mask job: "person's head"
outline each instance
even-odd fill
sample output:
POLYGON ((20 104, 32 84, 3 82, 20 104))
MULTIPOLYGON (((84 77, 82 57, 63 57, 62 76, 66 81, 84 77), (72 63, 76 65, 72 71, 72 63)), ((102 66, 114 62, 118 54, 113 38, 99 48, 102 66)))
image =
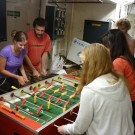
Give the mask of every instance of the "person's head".
POLYGON ((28 38, 26 33, 22 31, 17 31, 15 32, 14 30, 13 41, 13 42, 17 49, 21 51, 21 50, 25 48, 26 44, 27 44, 28 38))
POLYGON ((37 38, 41 38, 43 35, 45 31, 45 28, 46 24, 45 19, 44 19, 40 17, 39 17, 35 19, 33 23, 34 32, 37 38))
POLYGON ((91 44, 82 51, 81 55, 80 55, 83 62, 83 65, 81 77, 81 82, 80 89, 81 91, 82 87, 88 84, 94 80, 96 78, 100 76, 108 73, 112 73, 113 65, 112 67, 112 62, 109 49, 108 49, 103 45, 98 43, 94 43, 92 44, 91 44))
POLYGON ((118 29, 112 29, 107 32, 107 33, 103 35, 101 39, 101 43, 107 47, 110 48, 111 52, 111 54, 112 60, 113 60, 121 56, 125 56, 130 53, 129 50, 127 41, 125 35, 118 29))
POLYGON ((116 25, 120 31, 121 30, 123 33, 127 33, 128 31, 131 27, 130 21, 127 19, 121 19, 117 21, 116 24, 116 25))
POLYGON ((135 60, 129 49, 127 41, 125 36, 123 32, 122 32, 118 29, 113 29, 109 30, 106 34, 103 35, 101 39, 101 43, 110 49, 112 61, 119 57, 124 56, 125 59, 131 64, 134 69, 135 69, 135 60))

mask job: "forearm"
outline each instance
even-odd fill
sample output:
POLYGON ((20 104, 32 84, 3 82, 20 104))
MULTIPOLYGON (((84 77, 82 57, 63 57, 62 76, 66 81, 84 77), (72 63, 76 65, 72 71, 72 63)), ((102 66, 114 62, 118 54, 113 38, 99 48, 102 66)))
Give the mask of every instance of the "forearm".
POLYGON ((46 67, 47 62, 48 58, 48 56, 47 52, 44 52, 41 59, 41 70, 44 70, 46 67))
POLYGON ((30 68, 32 70, 33 74, 33 76, 40 76, 40 74, 39 73, 33 65, 28 56, 26 55, 25 54, 24 60, 30 68))
POLYGON ((26 75, 23 65, 21 65, 21 67, 19 69, 23 77, 26 77, 26 75))
POLYGON ((91 122, 92 122, 93 116, 93 104, 94 100, 93 96, 94 98, 93 94, 89 94, 87 91, 89 90, 84 89, 86 90, 82 90, 80 102, 80 105, 77 117, 74 123, 73 124, 69 124, 64 126, 64 130, 65 134, 82 134, 87 131, 89 127, 91 122))
POLYGON ((11 77, 17 79, 18 79, 18 75, 10 72, 4 69, 5 70, 1 70, 0 73, 1 73, 6 76, 11 77))
POLYGON ((36 70, 31 61, 27 55, 25 55, 24 60, 28 66, 29 66, 32 71, 36 70))

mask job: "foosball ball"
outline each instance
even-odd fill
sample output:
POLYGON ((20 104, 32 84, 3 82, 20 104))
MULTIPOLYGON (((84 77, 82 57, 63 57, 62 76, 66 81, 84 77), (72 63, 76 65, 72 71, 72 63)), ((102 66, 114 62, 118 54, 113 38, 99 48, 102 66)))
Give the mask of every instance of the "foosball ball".
POLYGON ((80 95, 78 90, 79 78, 69 75, 65 74, 65 75, 56 76, 39 82, 22 88, 18 89, 13 86, 15 90, 11 92, 1 95, 0 96, 0 134, 3 135, 60 135, 57 131, 57 127, 64 124, 71 123, 76 119, 77 113, 78 112, 80 95))

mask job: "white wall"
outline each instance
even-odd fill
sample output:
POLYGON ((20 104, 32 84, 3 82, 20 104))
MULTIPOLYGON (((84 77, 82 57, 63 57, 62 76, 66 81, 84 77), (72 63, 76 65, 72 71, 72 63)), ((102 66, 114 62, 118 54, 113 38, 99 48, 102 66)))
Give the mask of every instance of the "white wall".
POLYGON ((132 36, 135 38, 135 4, 131 4, 128 8, 128 19, 130 20, 131 24, 131 28, 129 32, 131 35, 132 36))
POLYGON ((71 44, 72 40, 74 37, 78 38, 82 40, 83 38, 84 20, 93 20, 102 21, 106 21, 110 19, 114 20, 115 17, 116 5, 112 4, 67 4, 68 6, 66 16, 66 31, 65 43, 67 44, 66 49, 65 55, 67 55, 69 48, 71 44))
MULTIPOLYGON (((67 56, 67 54, 73 38, 75 37, 81 39, 83 38, 84 20, 95 20, 99 21, 116 20, 117 17, 118 19, 118 12, 120 11, 116 11, 116 5, 114 4, 88 4, 82 3, 84 4, 61 4, 60 7, 62 7, 66 8, 66 13, 65 32, 65 38, 53 41, 52 40, 53 50, 53 54, 54 56, 60 53, 66 56, 67 56)), ((24 31, 32 28, 32 23, 35 17, 37 17, 39 13, 40 0, 7 0, 7 10, 13 10, 20 11, 20 17, 15 18, 13 17, 7 16, 7 31, 8 37, 7 35, 8 40, 9 41, 0 43, 0 48, 1 48, 12 41, 10 34, 13 29, 21 30, 25 30, 24 31)), ((42 0, 41 3, 41 11, 40 15, 43 17, 45 17, 45 8, 48 3, 48 0, 42 0)))
POLYGON ((0 49, 5 46, 5 45, 10 44, 12 43, 11 32, 13 29, 18 30, 26 31, 27 30, 31 28, 32 28, 32 23, 34 19, 34 18, 38 16, 39 8, 39 0, 7 0, 6 3, 7 1, 6 5, 7 4, 6 10, 16 11, 20 11, 20 17, 17 17, 15 18, 11 16, 7 16, 7 41, 5 42, 1 42, 0 45, 0 49))

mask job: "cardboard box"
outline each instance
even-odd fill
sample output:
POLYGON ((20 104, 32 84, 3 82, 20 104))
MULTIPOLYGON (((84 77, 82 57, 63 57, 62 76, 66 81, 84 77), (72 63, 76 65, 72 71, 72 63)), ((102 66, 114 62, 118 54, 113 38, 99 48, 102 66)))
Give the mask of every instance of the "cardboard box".
POLYGON ((79 65, 83 63, 81 63, 80 55, 83 49, 89 45, 91 44, 88 43, 83 41, 76 38, 74 38, 70 47, 67 57, 67 59, 79 65))

